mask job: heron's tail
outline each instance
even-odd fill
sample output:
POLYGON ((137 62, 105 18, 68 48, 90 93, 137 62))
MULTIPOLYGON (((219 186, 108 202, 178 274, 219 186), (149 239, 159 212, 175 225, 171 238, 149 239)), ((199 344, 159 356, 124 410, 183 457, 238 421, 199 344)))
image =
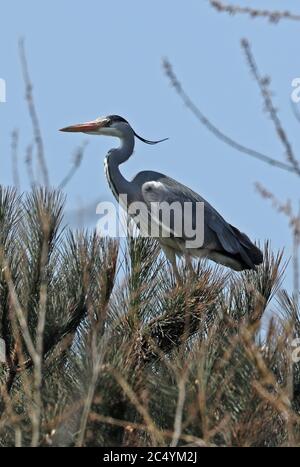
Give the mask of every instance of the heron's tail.
POLYGON ((230 225, 236 237, 241 245, 241 249, 240 254, 241 258, 245 264, 245 269, 255 269, 255 267, 263 262, 263 254, 261 250, 253 243, 251 241, 247 235, 241 232, 234 226, 230 225))

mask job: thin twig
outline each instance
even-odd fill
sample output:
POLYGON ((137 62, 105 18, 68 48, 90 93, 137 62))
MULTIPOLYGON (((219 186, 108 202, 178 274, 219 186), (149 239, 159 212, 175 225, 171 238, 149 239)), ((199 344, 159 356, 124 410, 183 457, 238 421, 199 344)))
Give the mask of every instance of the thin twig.
POLYGON ((297 214, 294 213, 290 200, 288 200, 284 203, 278 200, 274 194, 269 191, 259 183, 255 183, 255 187, 261 196, 263 198, 271 201, 273 207, 276 211, 285 215, 288 219, 290 228, 292 233, 293 243, 293 290, 294 300, 296 304, 298 304, 299 298, 299 289, 300 285, 299 274, 299 256, 300 234, 300 206, 297 214))
POLYGON ((80 166, 84 155, 84 151, 87 145, 87 142, 83 142, 83 144, 77 148, 76 152, 75 153, 73 163, 71 168, 69 172, 68 173, 59 184, 57 188, 61 190, 64 189, 69 182, 73 177, 76 172, 80 166))
POLYGON ((205 126, 213 135, 228 145, 237 150, 272 166, 300 175, 295 169, 294 167, 264 154, 260 152, 247 147, 239 143, 228 136, 216 127, 202 112, 194 103, 186 93, 174 72, 172 66, 169 61, 165 59, 163 62, 163 67, 166 75, 169 79, 171 84, 174 88, 179 96, 182 100, 187 108, 191 111, 201 124, 205 126))
POLYGON ((39 444, 40 436, 40 426, 42 410, 42 399, 41 395, 42 377, 42 371, 44 348, 44 333, 46 321, 47 301, 47 267, 49 255, 49 228, 50 228, 48 215, 44 214, 42 221, 43 235, 43 240, 40 264, 40 270, 41 282, 39 294, 39 303, 38 320, 36 332, 36 344, 35 342, 37 358, 34 365, 34 390, 33 392, 34 408, 31 415, 33 428, 31 446, 36 448, 39 444))
POLYGON ((20 191, 20 180, 18 166, 18 149, 19 137, 19 133, 17 129, 15 129, 12 133, 11 151, 12 159, 12 167, 13 183, 17 191, 20 191))
POLYGON ((186 367, 178 383, 178 387, 179 391, 177 404, 174 425, 174 432, 170 446, 172 447, 176 447, 181 437, 182 429, 182 422, 184 405, 186 397, 186 385, 188 373, 188 367, 186 367))
POLYGON ((118 371, 113 368, 106 367, 114 377, 117 382, 129 399, 130 401, 135 407, 142 417, 149 430, 149 434, 151 435, 154 447, 158 443, 162 446, 164 445, 164 441, 158 428, 152 418, 147 409, 139 400, 136 394, 132 388, 122 375, 118 371))
POLYGON ((294 115, 298 122, 300 122, 300 112, 297 104, 293 102, 292 103, 292 108, 294 115))
POLYGON ((93 360, 93 364, 92 377, 89 386, 86 398, 80 423, 79 433, 78 438, 76 444, 77 447, 83 447, 85 437, 87 424, 93 401, 97 384, 98 379, 100 370, 102 365, 104 355, 98 348, 98 355, 94 351, 93 360))
POLYGON ((14 308, 22 333, 25 342, 29 353, 33 361, 36 362, 37 354, 30 334, 24 312, 18 298, 8 262, 4 255, 3 249, 0 249, 0 253, 1 259, 3 263, 3 271, 5 278, 10 294, 11 302, 14 308))
MULTIPOLYGON (((114 426, 125 428, 123 429, 127 431, 138 430, 143 431, 149 433, 149 425, 134 422, 123 420, 118 419, 93 412, 91 412, 89 418, 93 421, 97 421, 114 426)), ((192 435, 182 434, 180 436, 180 440, 191 443, 195 443, 196 445, 205 447, 214 446, 213 444, 207 443, 202 439, 192 435)), ((169 430, 160 430, 160 433, 164 438, 169 439, 173 437, 174 433, 169 430)))
POLYGON ((28 177, 30 184, 32 188, 36 185, 34 174, 32 161, 33 145, 31 144, 27 146, 25 158, 25 163, 27 170, 28 177))
POLYGON ((237 5, 225 4, 218 0, 209 0, 212 7, 218 10, 216 11, 229 13, 230 15, 239 14, 245 14, 251 17, 251 18, 255 18, 260 17, 268 19, 271 23, 277 23, 283 19, 287 19, 296 21, 300 21, 300 15, 292 13, 288 11, 279 11, 263 10, 255 8, 248 7, 244 7, 237 5))
POLYGON ((300 235, 300 202, 299 204, 298 215, 294 218, 293 227, 293 283, 293 294, 296 307, 298 306, 299 300, 300 289, 299 270, 299 257, 300 235))
POLYGON ((33 87, 30 79, 27 60, 25 50, 24 40, 22 38, 19 42, 19 50, 22 69, 23 77, 25 85, 26 93, 26 99, 30 116, 32 122, 34 137, 37 148, 37 157, 43 179, 43 183, 47 188, 50 184, 50 183, 47 165, 44 152, 44 147, 38 118, 33 97, 33 93, 32 91, 33 87))
POLYGON ((275 107, 272 100, 271 91, 269 90, 270 78, 261 76, 259 71, 249 43, 247 39, 242 39, 241 45, 245 53, 246 58, 251 72, 253 76, 259 87, 264 103, 266 112, 269 114, 270 118, 274 125, 277 135, 283 146, 285 150, 287 160, 297 174, 300 175, 300 166, 292 148, 292 146, 289 140, 278 115, 278 111, 275 107))

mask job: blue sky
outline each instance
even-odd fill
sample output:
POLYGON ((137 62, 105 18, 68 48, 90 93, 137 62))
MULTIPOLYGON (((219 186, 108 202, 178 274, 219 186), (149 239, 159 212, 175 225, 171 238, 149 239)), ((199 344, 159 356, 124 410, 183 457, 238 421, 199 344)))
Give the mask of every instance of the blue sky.
MULTIPOLYGON (((52 184, 56 186, 70 167, 74 149, 85 139, 89 140, 82 166, 67 188, 68 210, 92 204, 99 200, 113 200, 104 176, 102 159, 115 142, 109 139, 59 133, 57 128, 108 114, 120 114, 130 121, 138 133, 149 139, 170 137, 169 142, 153 147, 137 143, 134 157, 122 169, 129 178, 142 169, 151 169, 166 173, 196 190, 219 210, 225 218, 253 238, 262 241, 270 238, 275 249, 285 247, 287 258, 291 252, 291 239, 286 220, 275 212, 255 191, 254 182, 260 182, 283 201, 289 198, 296 204, 299 191, 299 178, 262 164, 228 147, 208 133, 183 106, 163 74, 161 63, 163 57, 168 57, 188 93, 207 116, 226 133, 241 142, 284 161, 283 149, 276 137, 273 126, 266 116, 256 84, 250 76, 240 45, 241 37, 249 38, 261 72, 271 74, 275 101, 296 153, 299 148, 299 123, 293 117, 290 98, 292 79, 300 75, 300 60, 299 47, 300 23, 285 20, 274 26, 265 20, 219 14, 204 0, 189 0, 183 3, 172 0, 145 2, 135 0, 107 2, 102 0, 37 2, 33 0, 19 1, 1 2, 0 52, 1 56, 0 77, 7 82, 7 102, 0 105, 0 158, 1 184, 8 185, 12 183, 10 151, 12 129, 18 128, 20 132, 19 160, 24 161, 25 149, 32 140, 31 126, 26 105, 18 51, 18 39, 24 36, 37 109, 40 119, 52 184)), ((273 6, 279 9, 294 8, 294 1, 266 1, 264 7, 273 6)), ((23 162, 20 166, 23 190, 29 189, 23 162)), ((262 6, 262 1, 250 3, 262 6)))

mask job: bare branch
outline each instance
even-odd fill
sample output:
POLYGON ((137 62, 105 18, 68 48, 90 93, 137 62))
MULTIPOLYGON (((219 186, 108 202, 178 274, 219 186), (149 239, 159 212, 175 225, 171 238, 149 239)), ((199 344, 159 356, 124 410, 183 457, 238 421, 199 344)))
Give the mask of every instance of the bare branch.
POLYGON ((293 102, 292 103, 292 109, 295 117, 298 122, 300 122, 300 112, 297 105, 293 102))
POLYGON ((186 388, 188 372, 188 367, 186 366, 180 379, 179 378, 178 387, 179 391, 178 392, 178 398, 175 417, 174 426, 174 432, 170 446, 175 447, 177 446, 181 436, 182 432, 182 425, 184 405, 186 397, 186 388))
POLYGON ((44 147, 38 118, 34 102, 32 90, 33 88, 30 78, 28 68, 27 60, 25 50, 24 41, 20 39, 19 44, 19 50, 22 69, 26 92, 26 99, 30 116, 32 122, 33 130, 35 141, 37 148, 37 156, 44 183, 47 188, 50 184, 47 165, 44 153, 44 147))
POLYGON ((13 183, 17 191, 20 191, 20 180, 18 168, 18 149, 19 137, 19 133, 17 129, 15 129, 12 133, 11 149, 12 163, 12 167, 13 183))
POLYGON ((17 320, 18 320, 27 349, 33 361, 36 362, 38 357, 31 337, 26 318, 26 315, 19 301, 16 291, 14 283, 12 277, 9 265, 2 249, 0 249, 0 255, 3 265, 3 272, 9 289, 12 306, 13 306, 16 313, 17 320))
POLYGON ((296 158, 290 142, 280 120, 278 115, 278 111, 273 104, 271 92, 269 88, 270 78, 261 76, 256 63, 253 55, 251 49, 250 45, 247 39, 242 39, 241 44, 246 56, 247 61, 251 72, 254 78, 258 85, 265 104, 265 109, 273 123, 278 137, 282 144, 286 152, 286 157, 291 166, 293 166, 295 172, 300 176, 300 168, 299 163, 296 158))
POLYGON ((284 203, 277 199, 275 195, 269 191, 259 183, 256 183, 255 186, 256 190, 257 190, 263 199, 271 201, 273 208, 278 212, 283 214, 287 217, 292 234, 293 244, 293 298, 297 307, 299 298, 299 288, 300 284, 299 273, 299 256, 300 234, 300 203, 299 206, 298 211, 295 215, 290 200, 288 200, 284 203))
POLYGON ((72 167, 68 173, 59 184, 57 188, 61 190, 64 189, 66 185, 67 185, 74 175, 80 166, 84 155, 84 151, 87 145, 87 144, 86 140, 82 145, 78 147, 75 153, 72 167))
POLYGON ((218 0, 209 0, 212 7, 216 9, 217 11, 222 12, 229 13, 230 15, 239 14, 245 14, 251 17, 251 18, 255 18, 259 17, 268 19, 272 23, 277 23, 283 19, 287 19, 296 21, 300 21, 300 15, 292 13, 288 11, 278 11, 264 10, 248 7, 244 7, 237 5, 225 4, 218 0))
MULTIPOLYGON (((111 425, 121 427, 128 431, 137 430, 143 431, 149 433, 151 433, 147 424, 138 423, 125 420, 122 420, 96 413, 97 412, 90 412, 90 419, 94 421, 98 421, 102 423, 111 425)), ((192 435, 181 434, 180 439, 187 442, 191 443, 195 443, 195 446, 208 447, 213 447, 214 445, 210 443, 207 443, 202 439, 192 435)), ((173 438, 174 434, 173 431, 167 430, 160 430, 160 435, 166 438, 173 438)))
POLYGON ((140 401, 135 391, 134 390, 122 375, 121 373, 114 368, 106 366, 106 368, 114 377, 116 381, 122 389, 131 402, 143 418, 144 422, 148 426, 149 432, 152 438, 154 447, 159 441, 161 446, 164 446, 164 441, 160 431, 153 420, 147 408, 140 401))
POLYGON ((204 126, 216 137, 228 145, 242 153, 246 154, 263 162, 286 171, 294 173, 300 176, 300 175, 294 166, 287 164, 262 153, 251 148, 246 147, 225 134, 210 121, 194 103, 186 93, 174 72, 173 67, 167 59, 163 59, 163 67, 166 75, 169 79, 171 84, 188 109, 190 110, 199 121, 204 126))
POLYGON ((255 185, 256 190, 257 190, 263 199, 270 200, 272 203, 272 207, 279 213, 281 213, 285 215, 290 221, 292 224, 293 214, 292 208, 290 200, 288 200, 284 203, 277 199, 275 195, 269 191, 259 183, 257 182, 255 185))
POLYGON ((46 322, 47 302, 47 270, 49 254, 49 248, 50 220, 48 214, 44 213, 42 215, 43 240, 40 263, 40 269, 41 281, 39 295, 39 306, 38 319, 36 333, 36 353, 37 357, 34 366, 34 389, 33 393, 34 409, 32 412, 32 446, 38 446, 40 437, 40 428, 42 408, 42 399, 41 395, 42 377, 43 358, 44 350, 44 334, 46 322))
POLYGON ((26 150, 25 161, 29 181, 32 187, 34 187, 36 183, 35 180, 33 169, 32 158, 33 149, 33 145, 31 143, 27 148, 26 150))
POLYGON ((92 404, 95 394, 96 387, 100 371, 103 364, 103 359, 104 355, 103 352, 98 352, 98 356, 94 351, 92 356, 93 362, 92 378, 91 379, 86 397, 82 415, 80 423, 80 427, 78 437, 76 444, 77 447, 83 447, 84 442, 89 415, 91 410, 92 404))
POLYGON ((293 230, 293 296, 296 305, 298 308, 299 300, 300 283, 299 264, 299 257, 300 235, 300 205, 299 203, 298 214, 295 220, 295 226, 293 230))

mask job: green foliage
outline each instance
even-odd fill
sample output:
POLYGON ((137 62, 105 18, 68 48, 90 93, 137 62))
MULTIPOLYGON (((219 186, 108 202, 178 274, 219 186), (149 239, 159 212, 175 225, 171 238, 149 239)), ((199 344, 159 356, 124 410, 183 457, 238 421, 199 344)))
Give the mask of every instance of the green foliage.
POLYGON ((209 265, 205 260, 194 266, 194 273, 181 266, 182 285, 177 283, 155 240, 147 238, 129 238, 126 244, 98 237, 94 232, 71 232, 62 227, 63 199, 59 192, 38 189, 21 198, 12 190, 0 188, 0 337, 6 345, 6 362, 0 363, 1 402, 0 409, 0 445, 82 446, 173 445, 279 446, 299 445, 300 367, 292 358, 292 340, 300 336, 299 314, 291 297, 280 289, 282 274, 281 255, 274 256, 266 244, 264 264, 254 271, 237 274, 209 265), (273 317, 263 327, 262 320, 268 314, 273 317))

